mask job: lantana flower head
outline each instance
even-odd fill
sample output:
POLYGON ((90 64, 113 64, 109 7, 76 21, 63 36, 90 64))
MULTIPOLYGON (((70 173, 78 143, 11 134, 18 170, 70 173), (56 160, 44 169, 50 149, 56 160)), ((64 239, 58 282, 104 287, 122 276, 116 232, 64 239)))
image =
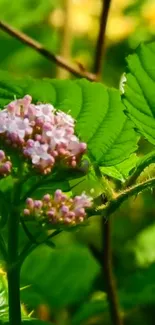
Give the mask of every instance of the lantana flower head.
POLYGON ((59 189, 55 191, 53 196, 49 194, 45 194, 41 200, 35 200, 29 197, 26 201, 26 207, 24 210, 24 216, 31 216, 39 219, 50 224, 77 225, 84 221, 86 217, 86 209, 92 207, 92 198, 87 195, 83 192, 80 196, 76 196, 73 198, 70 197, 59 189))
POLYGON ((23 154, 31 161, 33 166, 40 170, 43 174, 49 173, 57 161, 61 160, 65 164, 72 167, 75 167, 86 150, 86 144, 81 142, 75 134, 75 120, 70 115, 60 111, 56 111, 53 105, 40 103, 36 105, 32 103, 32 98, 29 94, 20 99, 15 100, 8 104, 4 109, 0 111, 0 136, 7 144, 20 149, 23 154))

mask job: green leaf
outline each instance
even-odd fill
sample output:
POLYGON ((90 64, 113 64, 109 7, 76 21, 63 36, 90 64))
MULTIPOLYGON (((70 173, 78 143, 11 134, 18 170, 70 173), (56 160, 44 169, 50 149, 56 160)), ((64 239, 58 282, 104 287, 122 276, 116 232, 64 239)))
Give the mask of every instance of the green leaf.
POLYGON ((50 322, 51 323, 44 321, 42 321, 38 319, 30 319, 32 318, 28 319, 22 321, 22 325, 54 325, 54 324, 50 322))
POLYGON ((9 0, 1 0, 0 3, 0 12, 2 13, 1 18, 13 25, 19 28, 25 28, 31 26, 32 24, 36 24, 41 22, 48 14, 52 8, 53 6, 53 1, 49 1, 49 0, 45 1, 45 2, 41 0, 34 1, 32 5, 31 0, 20 0, 18 3, 16 0, 12 0, 11 7, 9 0))
POLYGON ((146 228, 139 233, 138 234, 134 239, 129 242, 126 246, 128 252, 134 254, 134 258, 136 263, 139 267, 145 267, 152 263, 153 262, 155 262, 155 253, 153 249, 152 249, 155 245, 155 224, 152 224, 146 228))
POLYGON ((58 101, 55 103, 57 108, 67 112, 70 111, 73 116, 77 121, 76 130, 81 139, 87 143, 88 147, 88 152, 93 159, 95 161, 100 165, 110 166, 119 163, 129 156, 136 148, 136 137, 134 132, 132 123, 127 119, 125 117, 123 113, 123 106, 120 100, 119 92, 113 89, 109 89, 99 83, 91 83, 85 80, 75 81, 68 81, 64 83, 58 80, 51 83, 57 91, 58 97, 58 101))
MULTIPOLYGON (((51 323, 44 321, 42 321, 38 319, 34 319, 28 318, 24 320, 22 320, 22 325, 54 325, 54 324, 50 322, 51 323)), ((4 318, 4 321, 1 321, 0 319, 0 325, 9 325, 9 323, 6 318, 6 321, 4 318)))
POLYGON ((23 93, 20 82, 17 80, 13 80, 8 72, 0 70, 0 107, 1 109, 8 103, 13 100, 15 95, 18 99, 19 98, 23 95, 23 93))
POLYGON ((0 323, 6 318, 8 318, 8 297, 7 282, 6 275, 2 270, 1 268, 0 271, 0 323))
POLYGON ((123 287, 120 291, 119 296, 121 304, 124 308, 125 309, 129 309, 137 306, 141 306, 155 303, 155 294, 154 296, 155 286, 154 278, 155 270, 155 263, 146 268, 140 269, 134 273, 130 276, 129 275, 126 279, 122 284, 122 288, 123 287))
POLYGON ((22 286, 29 285, 31 286, 25 290, 21 291, 21 298, 24 303, 31 306, 33 308, 42 302, 49 304, 50 306, 59 308, 78 301, 85 298, 89 291, 96 276, 99 271, 99 266, 86 248, 82 246, 76 246, 68 247, 52 250, 48 247, 42 246, 28 256, 23 265, 21 275, 22 286))
POLYGON ((155 89, 155 42, 148 44, 143 44, 138 47, 136 53, 128 56, 127 61, 127 68, 126 75, 127 81, 125 87, 125 92, 123 96, 123 101, 126 107, 127 114, 135 124, 138 129, 147 139, 149 141, 154 144, 155 144, 155 89))
POLYGON ((52 180, 46 181, 45 181, 41 178, 34 176, 32 176, 29 180, 24 183, 23 186, 20 198, 22 199, 31 196, 37 199, 41 198, 44 194, 49 193, 47 194, 52 194, 54 193, 56 189, 60 189, 65 192, 69 192, 71 188, 70 187, 68 182, 66 181, 59 181, 51 179, 52 180))
POLYGON ((82 306, 81 307, 76 313, 73 317, 72 321, 72 325, 82 325, 86 324, 86 322, 90 321, 91 323, 91 318, 97 317, 101 317, 107 309, 107 302, 102 300, 97 300, 95 301, 91 301, 87 303, 86 303, 82 306))
POLYGON ((109 177, 117 179, 121 181, 121 182, 125 182, 125 181, 128 177, 133 169, 135 167, 138 160, 138 158, 136 154, 132 154, 129 159, 127 159, 119 164, 115 165, 116 166, 106 167, 101 167, 101 169, 102 173, 109 176, 109 177))
POLYGON ((32 95, 34 102, 50 102, 58 109, 71 114, 76 120, 76 132, 82 141, 86 142, 88 146, 88 154, 92 161, 97 163, 102 166, 112 166, 119 163, 129 157, 131 153, 136 150, 137 137, 133 127, 133 123, 127 118, 123 112, 124 107, 121 102, 119 91, 113 89, 107 88, 101 83, 92 83, 84 79, 72 81, 70 80, 49 80, 51 79, 42 80, 24 79, 24 81, 15 80, 11 77, 5 76, 5 72, 2 72, 2 81, 1 78, 1 71, 0 73, 0 105, 3 105, 9 102, 11 96, 16 95, 18 98, 28 93, 28 94, 32 95), (8 79, 9 89, 7 89, 7 77, 8 79), (3 93, 6 93, 4 98, 3 93), (17 85, 17 92, 16 89, 16 83, 17 85))
POLYGON ((31 196, 36 197, 34 196, 40 197, 46 193, 53 194, 53 192, 57 189, 61 188, 60 189, 65 192, 69 192, 72 188, 74 185, 71 186, 69 183, 69 180, 74 178, 77 185, 81 180, 81 178, 84 174, 84 171, 81 171, 80 168, 71 169, 67 168, 66 169, 60 168, 61 169, 57 168, 53 172, 48 175, 44 176, 40 175, 33 175, 23 184, 20 197, 22 200, 28 198, 26 197, 31 196))

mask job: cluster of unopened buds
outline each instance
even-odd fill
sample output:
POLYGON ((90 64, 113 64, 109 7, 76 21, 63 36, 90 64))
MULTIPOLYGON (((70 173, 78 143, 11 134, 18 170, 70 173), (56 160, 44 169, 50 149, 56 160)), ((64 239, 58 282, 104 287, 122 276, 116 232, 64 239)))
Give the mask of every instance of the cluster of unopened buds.
POLYGON ((75 134, 75 121, 71 116, 61 111, 56 111, 54 107, 50 104, 38 104, 36 105, 32 103, 32 97, 27 94, 24 98, 16 100, 8 104, 4 109, 0 111, 0 138, 13 147, 20 149, 24 156, 31 160, 33 165, 45 174, 49 173, 53 167, 56 161, 63 160, 64 164, 73 167, 75 167, 86 150, 86 144, 79 141, 75 134))
POLYGON ((44 221, 48 223, 54 224, 75 225, 80 223, 84 221, 86 217, 86 208, 92 207, 92 198, 83 193, 79 196, 75 196, 73 199, 58 189, 55 192, 53 196, 49 194, 44 195, 41 200, 35 200, 29 197, 26 201, 26 207, 24 210, 24 215, 34 217, 39 220, 44 221))
POLYGON ((12 166, 11 162, 10 161, 6 156, 4 151, 2 150, 0 150, 0 176, 6 176, 11 172, 12 166))

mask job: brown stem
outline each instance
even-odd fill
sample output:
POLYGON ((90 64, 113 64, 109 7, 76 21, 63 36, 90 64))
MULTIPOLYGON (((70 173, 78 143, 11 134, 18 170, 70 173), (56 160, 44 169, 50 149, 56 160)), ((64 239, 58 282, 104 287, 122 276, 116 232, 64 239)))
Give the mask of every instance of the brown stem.
POLYGON ((101 72, 102 64, 102 59, 105 46, 105 35, 107 22, 108 16, 109 11, 110 7, 111 0, 102 0, 102 10, 100 20, 100 25, 98 37, 96 45, 96 51, 95 55, 93 71, 95 75, 99 76, 101 72))
MULTIPOLYGON (((113 210, 108 209, 102 216, 101 226, 102 238, 103 256, 102 263, 103 275, 105 282, 107 295, 109 306, 110 314, 113 325, 123 325, 123 323, 119 310, 119 305, 117 295, 117 289, 115 283, 115 279, 112 270, 112 257, 111 236, 111 222, 110 218, 106 220, 104 219, 109 217, 113 211, 113 210)), ((101 183, 102 183, 104 191, 109 202, 114 201, 115 201, 113 192, 108 181, 103 177, 99 167, 95 165, 94 168, 95 173, 101 183)), ((103 195, 102 197, 102 203, 104 204, 103 199, 104 201, 103 195)))
POLYGON ((104 249, 103 262, 103 272, 105 281, 107 296, 109 304, 109 306, 110 314, 112 322, 113 325, 123 325, 123 322, 120 315, 119 306, 117 295, 117 290, 114 277, 112 270, 112 257, 111 236, 111 220, 105 221, 103 217, 102 220, 102 224, 103 244, 104 249))
POLYGON ((96 75, 86 71, 81 71, 80 68, 74 65, 69 63, 62 57, 58 55, 56 55, 48 50, 41 44, 37 41, 33 39, 24 33, 19 31, 8 24, 4 22, 0 21, 0 29, 1 29, 6 32, 10 35, 16 38, 25 44, 32 48, 39 53, 49 60, 53 61, 57 64, 64 69, 65 69, 70 72, 74 75, 78 77, 82 77, 87 79, 91 81, 95 81, 96 79, 96 75))

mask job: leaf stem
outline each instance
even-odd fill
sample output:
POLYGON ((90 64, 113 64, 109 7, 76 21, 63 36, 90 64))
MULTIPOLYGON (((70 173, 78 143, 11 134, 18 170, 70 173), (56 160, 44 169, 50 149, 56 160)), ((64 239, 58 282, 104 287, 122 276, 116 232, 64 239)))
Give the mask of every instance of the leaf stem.
POLYGON ((20 296, 20 268, 18 264, 18 247, 19 225, 19 212, 14 208, 13 208, 9 216, 8 223, 8 267, 7 271, 8 283, 8 287, 9 309, 9 325, 21 325, 21 317, 20 296))

